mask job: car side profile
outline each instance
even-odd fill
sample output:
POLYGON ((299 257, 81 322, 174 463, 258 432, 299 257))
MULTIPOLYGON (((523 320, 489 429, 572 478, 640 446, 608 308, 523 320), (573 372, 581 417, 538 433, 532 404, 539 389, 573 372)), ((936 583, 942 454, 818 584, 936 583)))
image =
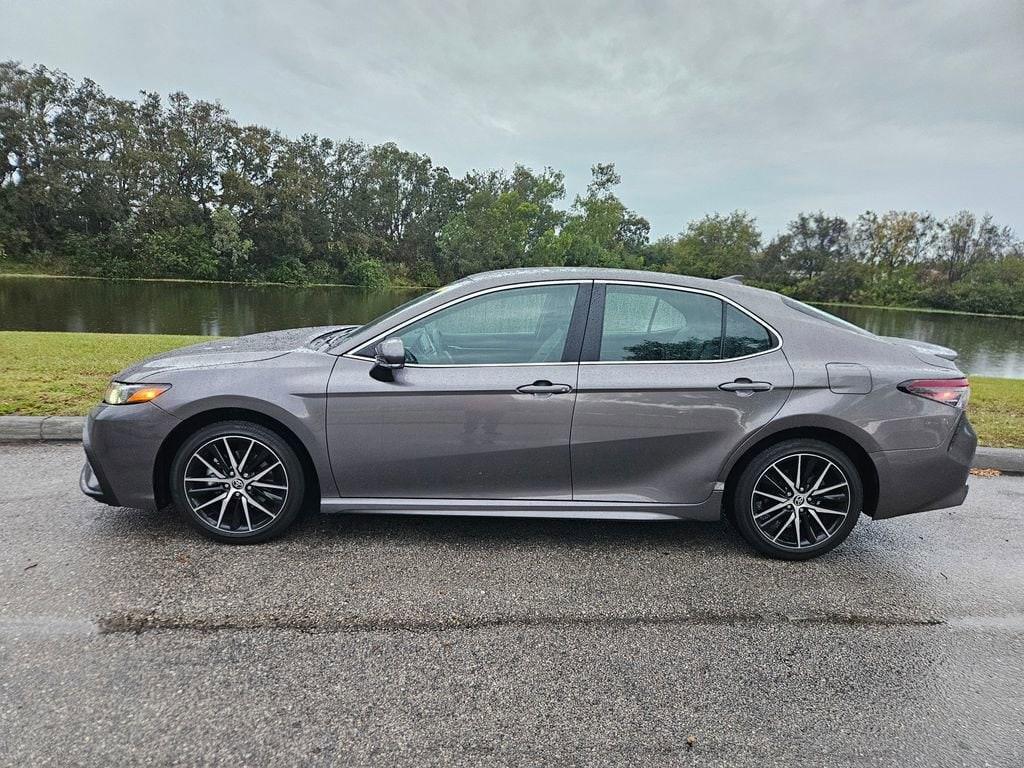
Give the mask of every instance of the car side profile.
POLYGON ((845 539, 862 513, 877 520, 962 504, 977 439, 964 412, 970 386, 950 350, 918 342, 880 337, 792 299, 728 279, 719 281, 636 271, 575 268, 530 268, 473 275, 420 297, 363 326, 308 328, 216 340, 159 355, 120 372, 86 422, 81 489, 107 504, 141 508, 173 506, 198 531, 221 542, 258 543, 283 533, 302 510, 652 520, 719 520, 724 515, 755 549, 782 559, 806 559, 829 551, 845 539))

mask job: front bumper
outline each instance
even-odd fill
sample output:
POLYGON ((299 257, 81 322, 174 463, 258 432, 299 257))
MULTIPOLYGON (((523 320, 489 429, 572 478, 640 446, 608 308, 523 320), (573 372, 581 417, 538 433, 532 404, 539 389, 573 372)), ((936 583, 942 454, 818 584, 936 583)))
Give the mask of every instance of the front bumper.
POLYGON ((878 476, 879 494, 877 507, 873 515, 874 519, 884 519, 913 513, 958 506, 964 502, 968 493, 967 481, 977 445, 977 436, 964 413, 959 420, 951 438, 948 442, 935 448, 887 451, 870 454, 878 476))
POLYGON ((80 476, 80 488, 83 493, 106 504, 141 508, 156 507, 154 488, 154 470, 160 446, 179 420, 150 402, 144 404, 115 406, 99 405, 90 412, 83 431, 83 446, 87 459, 80 476))

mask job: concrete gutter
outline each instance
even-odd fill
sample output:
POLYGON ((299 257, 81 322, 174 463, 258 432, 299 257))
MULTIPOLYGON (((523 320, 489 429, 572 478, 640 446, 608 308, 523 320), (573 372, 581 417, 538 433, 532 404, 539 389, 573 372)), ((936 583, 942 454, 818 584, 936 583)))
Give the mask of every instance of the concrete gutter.
MULTIPOLYGON (((85 418, 77 416, 48 416, 42 417, 20 416, 0 416, 0 442, 25 441, 81 441, 85 418)), ((977 468, 994 469, 1007 472, 1024 473, 1024 449, 1015 449, 978 447, 973 466, 977 468)))

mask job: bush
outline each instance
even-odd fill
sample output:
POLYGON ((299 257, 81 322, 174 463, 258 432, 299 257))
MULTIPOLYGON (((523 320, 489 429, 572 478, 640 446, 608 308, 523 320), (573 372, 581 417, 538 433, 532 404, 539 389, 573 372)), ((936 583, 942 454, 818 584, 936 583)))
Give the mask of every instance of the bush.
POLYGON ((168 229, 145 233, 141 239, 142 266, 145 272, 132 276, 154 276, 211 280, 217 278, 219 273, 219 259, 207 229, 200 225, 186 225, 168 229))
POLYGON ((337 271, 326 261, 322 259, 317 259, 310 262, 307 266, 307 273, 309 282, 316 283, 336 283, 339 279, 337 271))
POLYGON ((413 266, 410 276, 413 283, 418 286, 434 287, 440 285, 441 282, 434 264, 424 259, 419 259, 413 266))
POLYGON ((386 265, 378 259, 366 258, 350 265, 345 274, 345 282, 361 287, 378 289, 388 287, 391 283, 386 265))
POLYGON ((290 258, 278 262, 267 272, 265 277, 268 281, 275 282, 293 284, 304 284, 309 282, 309 277, 305 265, 297 258, 290 258))

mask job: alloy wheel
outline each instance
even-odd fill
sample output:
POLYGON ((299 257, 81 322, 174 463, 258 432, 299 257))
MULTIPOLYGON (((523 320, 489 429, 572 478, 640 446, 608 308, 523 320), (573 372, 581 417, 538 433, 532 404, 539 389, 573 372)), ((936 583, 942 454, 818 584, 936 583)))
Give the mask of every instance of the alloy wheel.
POLYGON ((771 545, 794 550, 818 546, 835 536, 850 513, 851 494, 849 481, 845 473, 835 462, 819 454, 803 452, 785 456, 773 462, 757 477, 751 497, 751 506, 753 521, 759 532, 771 545))
POLYGON ((259 440, 243 435, 222 435, 208 441, 195 450, 185 465, 184 480, 185 497, 193 514, 205 525, 215 530, 231 534, 249 534, 259 531, 273 523, 285 507, 289 488, 288 475, 282 460, 275 451, 259 440))

